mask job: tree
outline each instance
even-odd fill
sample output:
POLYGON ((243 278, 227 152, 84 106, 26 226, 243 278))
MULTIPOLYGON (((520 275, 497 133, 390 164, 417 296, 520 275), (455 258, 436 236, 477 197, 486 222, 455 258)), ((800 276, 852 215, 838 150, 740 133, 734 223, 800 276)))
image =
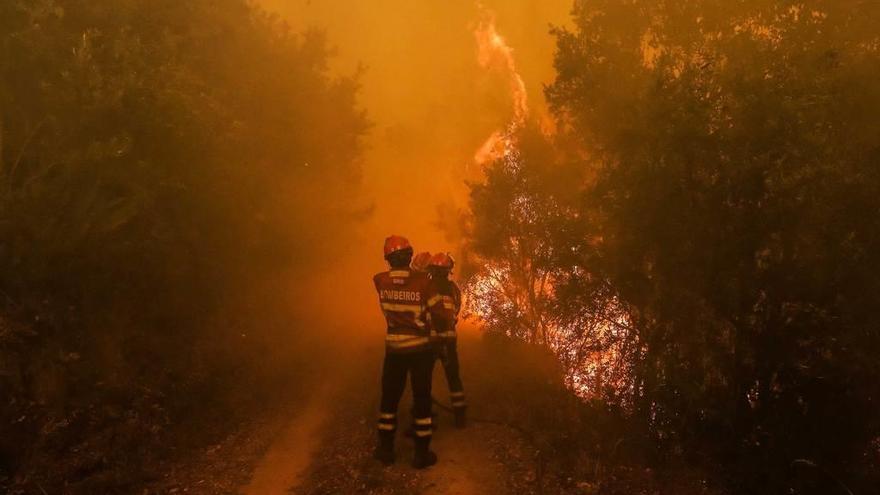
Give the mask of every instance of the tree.
POLYGON ((327 47, 320 33, 291 34, 279 23, 243 1, 149 2, 88 2, 51 0, 44 2, 6 2, 3 6, 0 94, 2 146, 2 285, 7 292, 47 292, 79 304, 151 295, 157 311, 171 313, 177 305, 220 304, 227 292, 321 252, 322 224, 350 221, 356 212, 349 204, 358 179, 357 159, 366 122, 355 101, 356 83, 351 79, 331 79, 326 72, 327 47))
MULTIPOLYGON (((554 304, 546 307, 545 319, 595 314, 598 301, 613 301, 625 314, 616 334, 628 345, 622 359, 609 362, 630 376, 631 386, 619 397, 661 445, 685 449, 694 458, 725 462, 733 484, 746 493, 779 490, 792 460, 808 458, 835 472, 868 485, 866 458, 880 432, 877 403, 880 339, 872 307, 876 307, 879 224, 871 213, 877 209, 880 108, 880 51, 876 30, 880 7, 870 2, 823 2, 719 1, 673 2, 597 0, 575 2, 573 30, 557 29, 557 79, 546 89, 564 139, 577 143, 569 159, 581 163, 580 199, 552 213, 568 218, 552 227, 553 252, 574 255, 553 257, 543 270, 553 273, 554 304)), ((474 216, 493 216, 483 203, 473 200, 474 216)), ((553 194, 541 188, 536 205, 553 194)), ((486 226, 475 221, 475 239, 486 226)))
POLYGON ((470 215, 467 219, 466 273, 469 312, 479 317, 487 331, 501 333, 520 340, 552 348, 566 370, 569 384, 581 394, 590 396, 617 395, 617 388, 627 388, 627 378, 617 369, 597 365, 597 361, 614 354, 615 361, 627 347, 620 330, 626 327, 625 318, 609 288, 598 285, 574 288, 573 274, 581 274, 577 265, 583 252, 592 248, 578 245, 580 230, 580 195, 588 174, 580 162, 567 159, 565 151, 568 145, 544 134, 534 126, 529 126, 506 137, 513 145, 509 153, 486 167, 484 182, 471 185, 470 215))
MULTIPOLYGON (((13 390, 17 405, 34 400, 57 416, 83 405, 112 403, 106 397, 126 397, 136 405, 141 391, 151 390, 165 402, 198 402, 192 387, 228 386, 219 377, 253 359, 271 329, 247 321, 273 309, 264 294, 283 293, 270 284, 305 273, 311 264, 332 258, 334 237, 357 220, 360 141, 369 124, 357 103, 356 77, 332 78, 327 70, 328 46, 320 32, 294 33, 246 0, 11 0, 0 2, 0 285, 7 313, 14 309, 37 327, 29 348, 8 350, 0 341, 0 353, 23 363, 24 384, 46 381, 58 384, 42 396, 35 389, 13 390)), ((11 407, 0 410, 4 418, 16 412, 11 407)), ((31 448, 30 440, 15 448, 31 448)))

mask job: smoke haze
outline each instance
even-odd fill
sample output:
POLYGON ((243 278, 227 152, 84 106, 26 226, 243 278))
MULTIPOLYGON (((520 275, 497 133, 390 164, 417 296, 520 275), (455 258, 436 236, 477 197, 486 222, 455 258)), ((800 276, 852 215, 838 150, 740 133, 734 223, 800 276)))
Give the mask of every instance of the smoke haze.
MULTIPOLYGON (((368 136, 363 169, 363 190, 375 209, 358 237, 353 236, 348 266, 363 277, 384 267, 378 250, 383 237, 393 232, 409 236, 417 250, 452 249, 450 240, 437 225, 441 212, 463 207, 466 191, 465 180, 480 177, 473 156, 490 135, 506 127, 518 111, 511 94, 510 74, 492 64, 481 66, 475 32, 487 16, 494 16, 498 33, 510 44, 534 113, 543 111, 542 87, 552 79, 554 41, 548 32, 551 25, 564 25, 570 8, 569 0, 466 1, 416 2, 405 0, 349 1, 263 0, 263 7, 282 16, 295 33, 312 28, 325 31, 331 45, 338 49, 331 70, 345 75, 361 71, 361 100, 374 126, 368 136)), ((368 282, 361 289, 370 290, 368 282)))

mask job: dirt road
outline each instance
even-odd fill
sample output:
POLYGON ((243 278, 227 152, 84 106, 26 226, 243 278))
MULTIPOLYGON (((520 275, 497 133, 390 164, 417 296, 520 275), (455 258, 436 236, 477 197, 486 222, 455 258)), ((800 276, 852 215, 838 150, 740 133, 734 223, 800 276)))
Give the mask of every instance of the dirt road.
MULTIPOLYGON (((432 447, 441 459, 435 467, 419 471, 408 466, 412 456, 412 441, 401 436, 397 440, 397 463, 385 468, 371 458, 375 437, 374 425, 378 392, 378 372, 381 356, 373 350, 351 360, 360 366, 348 374, 344 382, 326 386, 313 396, 309 404, 281 430, 263 457, 256 463, 251 480, 239 493, 246 495, 358 493, 373 494, 414 494, 421 493, 459 495, 490 493, 503 493, 510 473, 499 459, 498 449, 517 442, 515 432, 502 426, 475 422, 463 430, 455 429, 448 414, 438 408, 438 424, 432 447)), ((438 366, 435 372, 434 396, 443 402, 448 397, 443 375, 438 366)), ((403 423, 410 408, 409 399, 405 397, 401 410, 403 423)), ((475 407, 474 412, 479 415, 480 407, 475 407)))
POLYGON ((242 491, 244 495, 261 495, 286 494, 299 483, 301 477, 308 468, 320 442, 321 430, 331 413, 330 400, 334 395, 335 384, 325 384, 311 398, 307 406, 297 415, 291 419, 287 425, 276 437, 265 454, 256 465, 250 482, 242 491))
POLYGON ((443 495, 462 495, 492 493, 503 493, 503 470, 493 460, 494 455, 491 449, 491 438, 498 433, 496 428, 474 423, 470 428, 462 430, 448 428, 438 431, 433 447, 442 457, 439 463, 424 474, 425 493, 443 495))

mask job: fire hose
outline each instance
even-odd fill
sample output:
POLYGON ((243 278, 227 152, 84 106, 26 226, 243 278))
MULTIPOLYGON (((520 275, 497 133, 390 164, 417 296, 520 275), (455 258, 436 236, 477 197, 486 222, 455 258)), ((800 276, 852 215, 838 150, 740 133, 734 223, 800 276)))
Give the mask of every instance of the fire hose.
MULTIPOLYGON (((526 429, 516 424, 499 420, 476 417, 469 417, 468 421, 475 423, 489 424, 513 429, 525 436, 528 441, 534 444, 535 442, 535 437, 526 429)), ((442 403, 432 396, 432 401, 434 405, 451 414, 455 414, 453 408, 442 403)))

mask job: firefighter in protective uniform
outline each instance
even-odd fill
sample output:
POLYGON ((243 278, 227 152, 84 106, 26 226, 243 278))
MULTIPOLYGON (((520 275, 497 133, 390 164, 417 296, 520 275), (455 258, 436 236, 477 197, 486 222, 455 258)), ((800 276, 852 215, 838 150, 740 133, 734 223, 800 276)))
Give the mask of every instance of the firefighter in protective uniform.
POLYGON ((429 448, 432 435, 431 396, 432 375, 435 353, 427 320, 429 315, 435 327, 444 328, 451 326, 434 291, 432 282, 427 274, 410 269, 414 249, 405 237, 392 235, 385 240, 384 255, 391 270, 374 275, 374 283, 387 324, 386 347, 382 373, 382 388, 378 426, 378 445, 373 456, 388 466, 394 462, 394 439, 397 428, 397 411, 409 374, 413 396, 413 401, 415 444, 414 467, 423 468, 436 464, 437 456, 429 448))
POLYGON ((466 427, 466 408, 465 395, 461 378, 457 350, 457 339, 456 326, 461 307, 461 291, 455 282, 448 279, 454 266, 454 259, 450 254, 441 252, 432 256, 428 264, 428 270, 436 293, 433 300, 428 304, 440 304, 443 321, 449 323, 443 328, 435 328, 437 356, 443 365, 450 393, 451 403, 455 419, 455 425, 460 428, 466 427))
MULTIPOLYGON (((410 266, 413 271, 421 272, 427 274, 428 272, 428 266, 432 257, 432 253, 425 251, 417 253, 413 257, 410 266)), ((436 331, 431 327, 430 312, 426 316, 426 322, 429 328, 432 341, 436 343, 437 340, 436 331)), ((411 426, 404 431, 404 436, 411 438, 415 437, 414 428, 411 426)), ((432 408, 432 421, 436 416, 432 408)))

